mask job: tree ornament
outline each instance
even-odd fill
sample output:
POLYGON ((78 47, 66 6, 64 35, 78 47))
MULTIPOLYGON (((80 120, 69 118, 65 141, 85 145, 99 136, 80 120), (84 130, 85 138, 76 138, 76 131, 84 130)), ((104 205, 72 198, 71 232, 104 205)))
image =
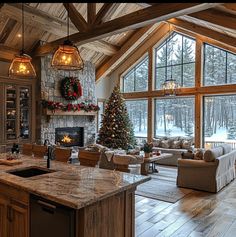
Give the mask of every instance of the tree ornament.
POLYGON ((106 105, 106 109, 104 115, 102 119, 102 125, 99 131, 98 138, 97 142, 102 145, 115 149, 119 148, 127 150, 131 146, 135 143, 134 137, 134 133, 131 121, 130 121, 125 103, 122 103, 122 94, 120 93, 119 86, 116 86, 113 91, 106 105), (127 135, 126 131, 130 131, 127 135), (116 103, 114 106, 114 101, 116 103))

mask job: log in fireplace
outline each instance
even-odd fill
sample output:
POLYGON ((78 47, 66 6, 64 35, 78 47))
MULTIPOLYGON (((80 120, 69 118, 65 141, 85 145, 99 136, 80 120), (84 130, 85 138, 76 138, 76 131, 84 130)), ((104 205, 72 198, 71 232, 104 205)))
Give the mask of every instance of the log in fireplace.
POLYGON ((55 143, 58 144, 58 143, 62 146, 68 147, 72 146, 76 146, 83 147, 84 143, 84 128, 82 127, 65 127, 61 128, 56 128, 55 131, 55 143))

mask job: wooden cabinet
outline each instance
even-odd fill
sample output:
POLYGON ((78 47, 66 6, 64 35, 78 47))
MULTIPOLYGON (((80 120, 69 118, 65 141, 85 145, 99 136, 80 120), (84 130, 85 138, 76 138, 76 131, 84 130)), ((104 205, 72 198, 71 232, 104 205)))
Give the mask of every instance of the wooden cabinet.
POLYGON ((5 142, 14 141, 19 141, 30 140, 31 136, 31 99, 30 101, 31 95, 31 91, 29 86, 18 86, 9 84, 5 84, 5 125, 6 123, 5 132, 5 142))
POLYGON ((28 237, 29 229, 28 223, 29 219, 28 217, 29 213, 28 200, 28 194, 9 186, 2 184, 0 184, 0 227, 1 225, 0 232, 0 236, 3 237, 28 237))
POLYGON ((4 237, 7 236, 7 207, 8 201, 6 197, 0 195, 0 228, 1 226, 0 231, 0 236, 4 237))
POLYGON ((35 142, 35 129, 32 128, 35 127, 35 107, 34 84, 35 84, 33 80, 19 79, 14 79, 4 78, 0 77, 0 89, 3 93, 0 93, 0 122, 2 125, 0 129, 0 151, 3 152, 11 148, 13 143, 18 143, 18 144, 35 142))
POLYGON ((9 228, 8 229, 9 237, 27 237, 28 235, 28 207, 17 202, 13 201, 13 203, 10 203, 8 207, 9 209, 9 217, 8 224, 9 228))

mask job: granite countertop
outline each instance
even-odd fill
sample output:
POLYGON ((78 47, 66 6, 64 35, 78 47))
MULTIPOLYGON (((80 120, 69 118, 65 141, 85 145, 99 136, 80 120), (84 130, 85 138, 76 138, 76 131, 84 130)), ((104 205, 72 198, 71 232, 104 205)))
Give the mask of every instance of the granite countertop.
MULTIPOLYGON (((70 164, 55 161, 51 161, 51 170, 57 171, 55 172, 49 173, 28 178, 24 178, 5 172, 12 170, 33 166, 37 166, 46 168, 46 160, 37 158, 32 158, 29 156, 22 156, 21 159, 23 163, 18 165, 10 166, 4 165, 0 165, 0 182, 19 188, 33 194, 35 194, 45 198, 75 209, 79 209, 83 207, 120 192, 136 186, 151 179, 147 176, 145 176, 115 171, 70 164)), ((0 159, 6 156, 1 153, 0 159)))

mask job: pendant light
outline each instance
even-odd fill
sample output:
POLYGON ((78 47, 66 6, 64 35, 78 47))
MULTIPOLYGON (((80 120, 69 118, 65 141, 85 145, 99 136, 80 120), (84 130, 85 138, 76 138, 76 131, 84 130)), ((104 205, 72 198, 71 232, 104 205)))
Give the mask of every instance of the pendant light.
POLYGON ((79 52, 78 48, 74 45, 72 43, 69 39, 69 11, 70 5, 68 5, 67 24, 67 40, 64 41, 63 45, 60 45, 54 54, 52 60, 51 64, 53 68, 55 68, 59 70, 82 70, 84 66, 84 64, 79 52))
MULTIPOLYGON (((169 79, 165 79, 165 81, 162 85, 162 88, 164 92, 164 96, 174 96, 176 95, 176 91, 179 87, 179 85, 176 80, 172 78, 172 54, 171 56, 171 66, 170 64, 171 70, 171 74, 169 79)), ((166 54, 167 56, 168 41, 170 41, 170 23, 169 26, 169 35, 167 41, 166 50, 166 54)))
POLYGON ((34 68, 32 64, 31 63, 32 58, 24 52, 24 5, 22 2, 22 48, 20 52, 20 55, 16 55, 11 64, 9 70, 9 77, 26 78, 32 78, 36 77, 36 73, 34 68))

